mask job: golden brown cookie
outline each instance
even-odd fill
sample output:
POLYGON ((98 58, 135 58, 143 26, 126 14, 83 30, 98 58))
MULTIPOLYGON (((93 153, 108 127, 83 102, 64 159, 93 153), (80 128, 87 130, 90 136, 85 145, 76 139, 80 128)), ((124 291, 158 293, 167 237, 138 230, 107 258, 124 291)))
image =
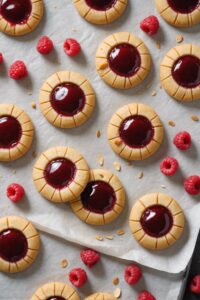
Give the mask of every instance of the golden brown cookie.
POLYGON ((1 31, 9 35, 15 36, 24 35, 33 31, 37 27, 41 20, 43 16, 43 0, 0 0, 0 31, 1 31))
POLYGON ((128 32, 120 32, 111 35, 104 39, 101 44, 100 44, 96 53, 96 68, 101 78, 108 84, 114 88, 121 89, 128 89, 134 87, 139 84, 145 79, 149 72, 151 67, 151 59, 149 51, 145 44, 136 36, 128 32))
POLYGON ((66 202, 71 201, 78 198, 84 189, 87 184, 89 177, 89 171, 87 163, 82 155, 76 150, 72 148, 68 147, 54 147, 56 148, 51 148, 41 154, 39 158, 36 162, 33 169, 33 180, 36 188, 41 195, 47 199, 53 202, 66 202))
POLYGON ((18 159, 27 153, 30 147, 31 146, 34 134, 34 130, 32 122, 28 115, 21 109, 15 105, 11 104, 0 104, 0 161, 10 161, 18 159))
POLYGON ((200 46, 195 45, 191 44, 183 44, 185 45, 180 45, 173 48, 167 53, 161 63, 160 70, 160 75, 161 83, 163 87, 169 95, 180 101, 191 101, 195 100, 200 99, 200 46))
POLYGON ((45 284, 38 289, 34 294, 31 299, 32 300, 80 300, 79 294, 77 293, 75 289, 68 285, 62 282, 52 282, 45 284))
POLYGON ((163 126, 160 119, 154 110, 149 106, 143 104, 137 103, 131 103, 131 104, 124 106, 117 111, 112 117, 109 123, 108 128, 108 140, 111 147, 118 155, 127 160, 142 160, 147 158, 154 154, 159 148, 162 142, 163 138, 163 126))
POLYGON ((83 299, 86 300, 117 300, 117 298, 115 298, 112 294, 100 292, 93 294, 83 299))
POLYGON ((55 126, 62 128, 70 128, 74 127, 79 126, 86 122, 91 115, 93 111, 95 104, 95 94, 93 89, 88 80, 81 74, 69 71, 62 71, 54 74, 47 79, 43 85, 40 91, 40 107, 43 114, 47 120, 55 126))
POLYGON ((30 221, 21 217, 13 216, 9 216, 0 218, 0 271, 4 272, 13 273, 20 272, 28 268, 35 260, 38 254, 40 247, 40 239, 39 234, 33 225, 30 221))
POLYGON ((108 0, 104 1, 100 0, 73 0, 76 8, 79 14, 86 20, 91 23, 101 25, 110 23, 119 18, 123 13, 126 8, 128 1, 129 0, 108 0))
POLYGON ((100 169, 96 170, 90 170, 90 178, 88 183, 86 187, 80 196, 80 197, 70 203, 73 210, 77 217, 88 224, 95 225, 103 225, 111 222, 115 220, 123 210, 125 203, 125 192, 121 182, 118 177, 109 171, 100 169))
POLYGON ((174 244, 180 237, 183 231, 185 222, 184 214, 181 208, 177 202, 173 198, 168 195, 160 193, 152 193, 146 195, 142 197, 136 202, 131 211, 130 218, 129 222, 131 230, 135 239, 144 247, 148 249, 155 250, 159 250, 167 248, 174 244))
POLYGON ((200 4, 199 0, 155 0, 156 6, 158 11, 163 18, 169 23, 174 26, 179 27, 189 27, 194 25, 200 23, 200 4))

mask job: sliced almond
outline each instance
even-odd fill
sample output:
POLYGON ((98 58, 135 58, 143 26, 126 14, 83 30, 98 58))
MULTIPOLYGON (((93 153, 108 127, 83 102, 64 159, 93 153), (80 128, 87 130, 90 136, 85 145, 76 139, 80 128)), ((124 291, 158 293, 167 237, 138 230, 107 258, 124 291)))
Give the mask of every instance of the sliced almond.
POLYGON ((111 240, 113 240, 114 239, 112 235, 108 235, 107 234, 106 239, 111 240))
POLYGON ((102 63, 99 67, 99 70, 103 70, 108 67, 108 62, 104 62, 106 63, 102 63))
POLYGON ((99 138, 100 138, 101 134, 100 130, 97 130, 96 133, 96 137, 99 138))
POLYGON ((114 162, 113 164, 116 170, 116 171, 120 172, 121 170, 121 164, 118 162, 114 162))
POLYGON ((193 121, 198 122, 199 121, 199 117, 196 115, 192 115, 191 118, 193 121))
POLYGON ((175 127, 175 122, 171 120, 168 122, 168 124, 169 126, 174 127, 175 127))
POLYGON ((100 166, 103 166, 104 164, 104 157, 101 155, 99 155, 98 158, 98 162, 100 166))
POLYGON ((122 229, 120 229, 116 231, 116 234, 120 236, 125 234, 125 231, 122 229))
POLYGON ((68 261, 66 259, 62 259, 60 262, 61 269, 62 268, 66 268, 68 265, 68 261))
POLYGON ((114 297, 118 299, 121 297, 121 289, 120 288, 116 288, 113 294, 114 294, 114 297))
POLYGON ((181 35, 180 34, 176 35, 176 42, 178 43, 182 43, 184 39, 185 38, 181 35))
POLYGON ((114 277, 112 281, 113 285, 118 285, 119 283, 119 278, 118 277, 114 277))
POLYGON ((157 94, 157 92, 156 91, 152 91, 151 96, 156 96, 157 94))
POLYGON ((96 238, 96 240, 101 241, 105 240, 104 239, 103 236, 99 235, 97 235, 96 238))

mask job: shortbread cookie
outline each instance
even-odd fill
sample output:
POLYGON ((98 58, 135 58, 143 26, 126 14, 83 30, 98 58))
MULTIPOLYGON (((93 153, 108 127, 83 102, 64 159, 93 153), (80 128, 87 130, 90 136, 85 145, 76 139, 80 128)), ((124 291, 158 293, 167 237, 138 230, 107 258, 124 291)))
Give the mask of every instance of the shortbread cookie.
POLYGON ((129 0, 73 0, 76 8, 79 14, 86 20, 91 23, 100 25, 101 24, 107 24, 112 22, 120 17, 123 13, 127 5, 128 1, 129 0))
POLYGON ((189 27, 194 25, 200 23, 200 4, 199 0, 155 0, 156 5, 159 12, 162 17, 169 23, 174 26, 181 27, 189 27))
POLYGON ((0 104, 0 161, 10 161, 18 159, 27 153, 30 147, 31 146, 34 134, 34 130, 32 122, 28 115, 24 111, 18 107, 12 104, 0 104))
POLYGON ((1 31, 9 35, 17 36, 26 34, 33 31, 37 27, 43 16, 43 0, 0 0, 0 31, 1 31))
POLYGON ((87 163, 81 154, 76 150, 72 148, 68 147, 54 147, 56 148, 51 148, 41 154, 39 158, 36 162, 33 169, 33 180, 36 188, 41 195, 47 199, 53 202, 66 202, 71 201, 77 199, 87 184, 89 177, 89 171, 87 163))
POLYGON ((109 123, 108 128, 108 140, 112 149, 115 152, 123 158, 127 160, 142 160, 147 158, 154 154, 159 148, 162 142, 163 138, 163 126, 160 119, 154 110, 149 106, 143 104, 137 103, 131 103, 131 104, 124 106, 117 111, 112 117, 109 123))
POLYGON ((165 194, 159 193, 151 193, 153 194, 148 194, 142 197, 136 202, 131 211, 130 218, 130 227, 134 237, 142 246, 148 249, 155 250, 159 250, 167 248, 175 243, 180 237, 183 231, 184 227, 185 220, 183 211, 177 202, 171 197, 165 194))
POLYGON ((80 300, 80 298, 78 294, 75 289, 68 285, 62 282, 52 282, 45 284, 38 289, 34 294, 31 299, 32 300, 80 300))
POLYGON ((145 44, 138 37, 127 32, 119 32, 111 35, 104 39, 98 48, 96 55, 96 68, 101 78, 108 84, 114 88, 123 89, 128 89, 134 87, 142 82, 146 77, 150 70, 151 66, 151 59, 149 51, 145 44))
POLYGON ((91 115, 93 111, 95 104, 95 94, 93 89, 91 85, 85 77, 81 74, 69 71, 62 71, 54 74, 46 80, 42 87, 40 91, 40 107, 43 114, 48 121, 54 125, 61 128, 70 128, 74 127, 79 126, 86 122, 91 115))
POLYGON ((0 218, 0 271, 4 272, 13 273, 20 272, 28 268, 35 260, 38 254, 40 247, 40 239, 39 234, 31 222, 21 217, 11 216, 0 218))
POLYGON ((191 44, 184 44, 171 49, 164 58, 161 63, 160 70, 160 75, 161 83, 163 87, 169 95, 180 101, 191 101, 195 100, 200 99, 200 46, 195 45, 191 44))
POLYGON ((115 298, 112 294, 100 292, 93 294, 85 298, 84 300, 117 300, 117 298, 115 298))
POLYGON ((123 210, 125 203, 125 192, 123 187, 118 177, 109 171, 100 169, 98 170, 90 170, 90 178, 88 183, 86 187, 80 196, 80 197, 70 203, 73 210, 77 217, 88 224, 97 225, 103 225, 111 222, 115 220, 123 210))

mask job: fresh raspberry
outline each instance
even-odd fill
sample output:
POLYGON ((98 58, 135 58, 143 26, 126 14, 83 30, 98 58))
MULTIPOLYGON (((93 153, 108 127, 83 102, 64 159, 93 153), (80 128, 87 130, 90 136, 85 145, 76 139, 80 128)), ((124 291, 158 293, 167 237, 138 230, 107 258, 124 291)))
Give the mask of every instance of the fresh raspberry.
POLYGON ((28 70, 27 72, 26 66, 23 61, 18 60, 16 61, 10 66, 9 73, 10 78, 14 79, 15 80, 19 80, 25 78, 28 74, 28 70))
POLYGON ((90 268, 94 266, 99 260, 100 258, 100 254, 97 252, 91 249, 88 249, 84 250, 80 252, 80 256, 84 264, 90 268))
POLYGON ((156 300, 156 299, 152 294, 147 291, 144 291, 140 293, 137 299, 138 300, 156 300))
POLYGON ((51 39, 47 36, 42 36, 38 42, 37 46, 37 50, 40 54, 47 55, 54 49, 54 45, 51 39))
POLYGON ((155 16, 150 16, 146 18, 140 23, 140 28, 149 35, 151 36, 156 34, 158 32, 159 26, 159 22, 157 17, 155 16))
POLYGON ((72 270, 71 270, 69 274, 69 279, 71 283, 75 286, 79 288, 83 286, 87 280, 87 275, 85 271, 81 268, 76 268, 72 270))
POLYGON ((25 193, 24 189, 21 185, 16 183, 14 183, 10 184, 7 188, 7 196, 12 202, 16 202, 15 203, 20 201, 23 197, 25 193))
POLYGON ((4 63, 3 62, 3 55, 4 54, 0 53, 0 64, 4 63))
POLYGON ((142 275, 141 269, 136 265, 133 264, 125 268, 124 275, 125 280, 128 284, 133 285, 137 283, 140 279, 142 275))
POLYGON ((175 146, 181 150, 186 150, 190 148, 192 143, 191 139, 191 135, 188 132, 184 131, 179 133, 174 137, 174 138, 173 142, 175 146))
POLYGON ((196 294, 200 294, 200 275, 196 275, 192 280, 190 284, 190 290, 194 293, 196 294))
POLYGON ((167 157, 161 162, 160 167, 161 172, 167 176, 171 176, 171 175, 175 174, 179 167, 179 163, 178 162, 175 158, 171 157, 167 157))
POLYGON ((74 39, 68 38, 70 39, 67 39, 64 43, 64 52, 69 56, 75 56, 81 51, 81 47, 79 43, 74 39))
POLYGON ((200 193, 200 177, 196 175, 195 175, 188 177, 184 182, 184 187, 187 193, 189 193, 191 195, 196 195, 200 193))

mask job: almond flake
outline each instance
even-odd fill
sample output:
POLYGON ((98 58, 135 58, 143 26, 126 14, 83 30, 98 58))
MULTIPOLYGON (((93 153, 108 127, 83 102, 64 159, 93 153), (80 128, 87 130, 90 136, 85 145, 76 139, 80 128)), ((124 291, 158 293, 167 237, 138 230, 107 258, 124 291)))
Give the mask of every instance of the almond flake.
POLYGON ((104 239, 103 236, 99 235, 97 235, 96 238, 96 240, 101 241, 105 240, 104 239))
POLYGON ((175 122, 173 121, 169 121, 168 124, 169 126, 174 127, 175 127, 175 122))
POLYGON ((122 144, 122 140, 120 139, 116 139, 114 143, 116 144, 114 145, 120 146, 122 144))
POLYGON ((121 297, 121 290, 122 289, 118 288, 114 291, 114 297, 118 299, 121 297))
POLYGON ((156 41, 156 48, 159 49, 161 48, 161 43, 158 41, 156 41))
POLYGON ((185 38, 181 35, 177 35, 176 38, 176 42, 178 43, 182 43, 184 39, 185 38))
POLYGON ((98 158, 98 162, 100 166, 103 166, 104 164, 104 159, 102 155, 99 155, 98 158))
POLYGON ((113 240, 114 239, 112 235, 108 235, 107 234, 106 239, 111 240, 113 240))
POLYGON ((68 261, 65 259, 64 259, 60 261, 60 264, 61 268, 66 268, 68 265, 68 261))
POLYGON ((97 130, 96 133, 96 137, 99 138, 100 138, 101 134, 100 130, 97 130))
POLYGON ((99 66, 99 70, 103 70, 108 67, 108 63, 106 62, 104 63, 99 66))
POLYGON ((126 234, 124 233, 126 232, 122 229, 120 229, 116 231, 116 234, 121 236, 122 235, 126 234))
POLYGON ((144 173, 141 171, 142 172, 138 173, 137 177, 140 179, 142 179, 144 177, 144 173))
POLYGON ((152 91, 151 96, 156 96, 157 94, 157 92, 156 91, 152 91))
POLYGON ((192 115, 191 118, 193 121, 198 122, 199 121, 199 117, 196 115, 192 115))
POLYGON ((119 279, 120 278, 116 277, 115 278, 114 277, 112 281, 113 285, 118 285, 119 283, 119 279))
POLYGON ((116 170, 116 171, 120 172, 121 170, 121 164, 118 162, 114 162, 113 164, 116 170))

